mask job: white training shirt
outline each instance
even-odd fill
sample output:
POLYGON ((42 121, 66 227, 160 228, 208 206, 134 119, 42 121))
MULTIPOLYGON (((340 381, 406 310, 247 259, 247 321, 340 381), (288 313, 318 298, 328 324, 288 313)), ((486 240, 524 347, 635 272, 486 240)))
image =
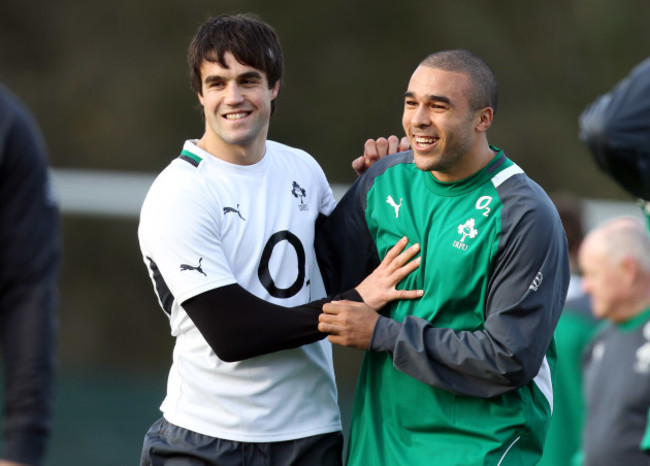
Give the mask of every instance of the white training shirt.
MULTIPOLYGON (((141 250, 161 305, 170 318, 171 332, 176 338, 166 397, 161 407, 164 417, 173 424, 205 435, 237 441, 256 442, 283 441, 341 430, 333 368, 331 346, 327 340, 234 363, 226 363, 217 357, 181 306, 184 301, 209 290, 237 283, 257 297, 282 306, 295 306, 323 297, 325 293, 313 246, 316 219, 320 213, 329 214, 336 203, 322 169, 308 153, 268 140, 265 155, 256 165, 244 166, 228 163, 200 149, 194 141, 186 141, 181 156, 173 161, 155 180, 143 204, 138 232, 141 250), (266 288, 259 277, 266 277, 266 288)), ((232 313, 242 312, 233 305, 232 313)))

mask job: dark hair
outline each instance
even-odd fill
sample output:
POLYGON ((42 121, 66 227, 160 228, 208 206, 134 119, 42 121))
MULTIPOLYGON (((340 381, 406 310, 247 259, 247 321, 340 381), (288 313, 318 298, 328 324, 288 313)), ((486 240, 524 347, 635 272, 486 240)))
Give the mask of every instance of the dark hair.
POLYGON ((210 19, 201 25, 188 48, 187 58, 189 67, 191 88, 196 93, 200 94, 202 90, 201 75, 200 70, 203 60, 218 64, 227 69, 224 56, 226 52, 230 52, 238 62, 264 72, 270 89, 281 80, 284 68, 282 50, 277 35, 272 27, 253 15, 247 14, 228 15, 224 14, 210 19))
POLYGON ((473 110, 477 110, 487 107, 491 107, 496 114, 498 99, 498 88, 495 75, 485 61, 466 50, 449 50, 434 53, 426 57, 419 65, 451 72, 459 72, 467 75, 470 79, 472 86, 467 97, 470 104, 473 110))

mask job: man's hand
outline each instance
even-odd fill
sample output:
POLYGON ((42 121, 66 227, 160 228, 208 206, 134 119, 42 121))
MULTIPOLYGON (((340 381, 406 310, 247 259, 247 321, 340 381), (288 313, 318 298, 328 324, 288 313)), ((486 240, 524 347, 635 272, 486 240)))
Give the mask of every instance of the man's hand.
POLYGON ((368 139, 364 145, 364 154, 352 161, 352 167, 358 175, 363 174, 374 162, 387 155, 408 150, 410 146, 407 137, 402 137, 400 141, 396 135, 392 135, 387 139, 382 137, 377 139, 368 139))
POLYGON ((379 310, 390 301, 401 299, 415 299, 423 296, 423 290, 397 290, 396 285, 402 281, 406 276, 419 267, 421 260, 421 256, 409 262, 420 250, 419 244, 415 244, 404 250, 409 240, 404 236, 390 249, 378 267, 359 284, 355 289, 361 296, 366 304, 375 310, 379 310))
POLYGON ((343 300, 341 301, 333 301, 323 306, 323 312, 319 317, 319 321, 318 330, 324 333, 330 333, 328 340, 332 343, 364 350, 369 349, 371 339, 376 322, 379 316, 377 312, 365 304, 352 301, 343 300))

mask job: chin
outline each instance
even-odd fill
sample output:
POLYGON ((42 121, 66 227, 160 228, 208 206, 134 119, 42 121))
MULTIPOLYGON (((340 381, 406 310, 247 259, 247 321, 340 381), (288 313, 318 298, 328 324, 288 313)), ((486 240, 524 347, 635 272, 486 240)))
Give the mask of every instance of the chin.
POLYGON ((417 168, 422 171, 431 171, 435 169, 435 165, 434 161, 430 159, 430 156, 419 155, 414 152, 414 162, 417 168))
POLYGON ((602 319, 609 318, 607 311, 602 310, 592 306, 592 313, 595 318, 600 320, 602 319))

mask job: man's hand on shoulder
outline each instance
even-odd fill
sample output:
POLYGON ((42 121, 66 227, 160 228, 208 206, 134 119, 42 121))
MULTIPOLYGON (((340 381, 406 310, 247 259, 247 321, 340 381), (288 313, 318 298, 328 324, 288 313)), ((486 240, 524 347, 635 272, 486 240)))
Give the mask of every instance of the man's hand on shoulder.
POLYGON ((374 162, 387 155, 405 151, 409 149, 409 142, 406 136, 399 139, 396 135, 392 135, 387 138, 381 137, 377 139, 368 139, 364 145, 364 154, 352 161, 352 167, 358 175, 362 175, 374 162))

